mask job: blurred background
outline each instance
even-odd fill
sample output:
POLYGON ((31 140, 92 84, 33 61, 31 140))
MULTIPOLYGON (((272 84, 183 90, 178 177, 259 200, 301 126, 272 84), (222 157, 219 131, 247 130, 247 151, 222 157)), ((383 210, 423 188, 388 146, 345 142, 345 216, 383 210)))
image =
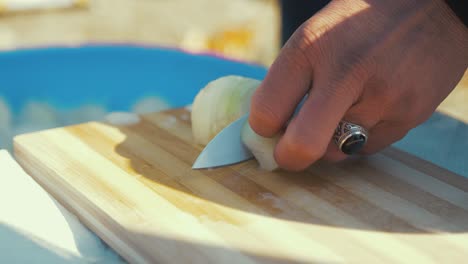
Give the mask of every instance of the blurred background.
POLYGON ((195 52, 214 52, 233 58, 266 65, 271 63, 278 51, 280 37, 279 32, 280 21, 277 1, 273 0, 107 0, 0 0, 0 49, 5 50, 20 48, 54 45, 63 45, 72 46, 90 43, 128 43, 174 47, 195 52))

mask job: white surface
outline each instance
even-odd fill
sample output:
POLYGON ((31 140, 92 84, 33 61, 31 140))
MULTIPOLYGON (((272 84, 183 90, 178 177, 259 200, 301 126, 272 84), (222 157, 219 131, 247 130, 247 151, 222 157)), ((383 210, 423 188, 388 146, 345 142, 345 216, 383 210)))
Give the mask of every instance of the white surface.
POLYGON ((124 126, 128 125, 132 125, 140 122, 140 118, 137 114, 124 112, 113 112, 108 114, 105 118, 106 121, 113 125, 124 125, 124 126))
POLYGON ((119 263, 124 262, 114 251, 102 243, 100 239, 79 222, 77 218, 69 212, 50 196, 28 175, 21 168, 5 150, 0 150, 0 263, 119 263))

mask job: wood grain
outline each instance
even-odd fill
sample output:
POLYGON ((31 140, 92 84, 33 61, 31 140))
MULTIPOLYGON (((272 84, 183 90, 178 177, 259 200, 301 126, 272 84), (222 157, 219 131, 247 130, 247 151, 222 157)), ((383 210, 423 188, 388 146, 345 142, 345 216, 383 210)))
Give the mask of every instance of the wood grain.
POLYGON ((94 122, 19 136, 15 140, 15 153, 19 162, 36 180, 127 260, 136 263, 431 263, 463 263, 468 256, 468 179, 449 172, 395 149, 389 149, 366 159, 355 159, 338 164, 317 163, 305 172, 297 173, 260 171, 255 160, 223 168, 209 170, 192 170, 191 166, 202 148, 193 143, 188 112, 184 108, 141 116, 140 123, 127 126, 116 126, 104 123, 94 122))

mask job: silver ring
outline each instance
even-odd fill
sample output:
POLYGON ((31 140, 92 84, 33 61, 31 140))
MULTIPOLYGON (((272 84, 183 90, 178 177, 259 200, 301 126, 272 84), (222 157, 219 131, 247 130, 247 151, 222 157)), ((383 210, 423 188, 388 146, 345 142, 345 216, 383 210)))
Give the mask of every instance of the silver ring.
POLYGON ((344 121, 340 121, 337 127, 333 136, 333 140, 340 150, 342 152, 348 155, 351 155, 359 151, 364 146, 368 139, 368 133, 365 128, 356 124, 344 121))

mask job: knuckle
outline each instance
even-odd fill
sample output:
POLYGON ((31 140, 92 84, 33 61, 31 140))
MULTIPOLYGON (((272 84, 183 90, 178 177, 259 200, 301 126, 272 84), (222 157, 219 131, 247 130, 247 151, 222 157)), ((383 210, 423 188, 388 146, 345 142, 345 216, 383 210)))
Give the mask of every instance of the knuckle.
POLYGON ((368 57, 366 57, 366 54, 359 51, 348 51, 345 56, 337 60, 334 66, 336 70, 336 72, 341 73, 344 79, 349 79, 359 81, 363 83, 370 77, 373 61, 368 57))
POLYGON ((386 104, 385 107, 389 104, 393 104, 393 103, 398 101, 398 99, 400 96, 400 91, 397 89, 391 87, 386 83, 382 80, 376 77, 371 77, 364 85, 364 89, 368 90, 369 89, 372 96, 375 99, 386 104))
POLYGON ((389 94, 389 103, 385 105, 385 110, 386 114, 390 119, 395 121, 399 123, 403 128, 409 129, 423 122, 428 118, 429 118, 431 113, 427 111, 427 106, 424 101, 416 95, 406 92, 407 93, 398 92, 398 89, 391 94, 389 94))
POLYGON ((302 53, 304 58, 308 59, 309 64, 317 64, 318 60, 326 56, 327 52, 326 46, 323 44, 326 42, 327 34, 326 35, 327 27, 322 27, 318 28, 311 25, 311 23, 305 23, 298 28, 290 40, 291 47, 297 50, 302 53))
POLYGON ((343 59, 331 66, 333 70, 329 71, 334 75, 331 78, 333 85, 331 86, 339 90, 338 92, 352 96, 356 100, 361 96, 364 90, 363 88, 365 83, 371 76, 371 72, 370 68, 367 63, 358 56, 360 55, 352 55, 352 54, 343 59))
POLYGON ((398 100, 401 100, 395 104, 402 110, 400 112, 401 120, 412 126, 411 128, 421 124, 429 119, 436 109, 437 104, 430 100, 435 97, 431 93, 430 89, 424 94, 425 96, 421 97, 421 93, 417 92, 418 88, 413 89, 406 89, 405 88, 406 92, 402 93, 398 100), (408 112, 403 110, 410 109, 408 112))
POLYGON ((340 104, 349 108, 358 102, 361 96, 362 92, 361 85, 355 83, 345 82, 331 80, 321 89, 316 92, 316 96, 321 98, 322 101, 330 101, 332 100, 336 102, 336 104, 340 104))
POLYGON ((358 112, 357 111, 349 112, 343 117, 344 120, 357 124, 367 129, 371 128, 378 123, 381 119, 381 111, 378 109, 374 109, 368 108, 370 109, 364 109, 358 112))

